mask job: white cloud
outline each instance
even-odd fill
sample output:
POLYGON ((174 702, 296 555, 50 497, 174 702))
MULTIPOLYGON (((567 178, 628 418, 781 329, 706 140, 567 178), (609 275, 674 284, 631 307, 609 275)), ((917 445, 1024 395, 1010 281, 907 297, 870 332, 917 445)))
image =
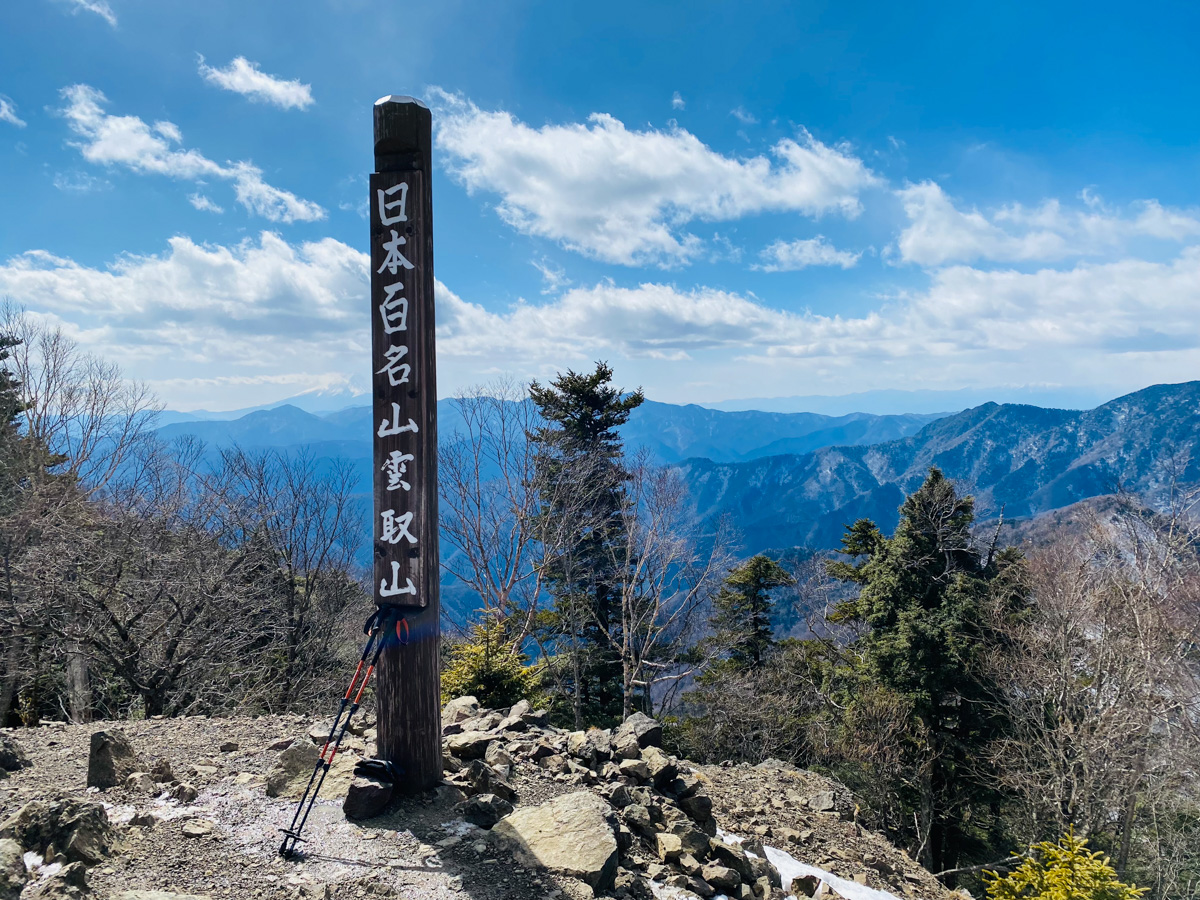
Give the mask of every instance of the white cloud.
POLYGON ((673 109, 680 110, 685 109, 686 104, 679 91, 675 91, 672 96, 671 105, 673 109))
POLYGON ((742 106, 738 106, 729 112, 744 125, 751 125, 758 124, 759 120, 742 106))
POLYGON ((77 13, 86 11, 100 16, 114 28, 118 24, 116 16, 109 3, 104 0, 67 0, 73 7, 73 12, 77 13))
POLYGON ((266 102, 284 109, 304 109, 313 104, 311 86, 296 80, 288 81, 262 72, 257 64, 239 56, 223 69, 210 67, 204 63, 204 57, 199 56, 199 71, 206 81, 224 89, 241 94, 256 102, 266 102))
POLYGON ((768 211, 795 212, 814 217, 833 212, 852 217, 860 212, 859 193, 879 180, 848 148, 827 146, 806 133, 774 144, 769 157, 735 158, 717 153, 684 129, 632 131, 609 114, 592 114, 586 124, 528 126, 505 111, 484 112, 461 96, 439 92, 438 144, 449 155, 448 168, 470 191, 483 190, 501 195, 497 211, 508 224, 525 233, 554 240, 591 258, 624 265, 658 264, 664 267, 686 263, 703 251, 702 241, 684 227, 691 221, 726 221, 768 211))
POLYGON ((566 287, 570 286, 572 282, 567 276, 563 268, 555 265, 547 260, 533 261, 532 264, 542 275, 544 286, 541 294, 556 294, 566 287))
POLYGON ((767 272, 793 271, 812 266, 839 266, 844 269, 853 268, 857 263, 863 254, 839 250, 827 241, 822 234, 814 238, 788 242, 781 240, 776 241, 759 253, 763 262, 752 267, 767 272))
POLYGON ((198 193, 193 193, 187 198, 194 208, 200 211, 207 211, 219 214, 224 213, 224 209, 206 196, 198 193))
POLYGON ((1085 190, 1081 196, 1085 208, 1066 208, 1057 200, 1049 200, 1034 208, 1016 204, 1001 207, 988 215, 974 209, 960 210, 936 183, 927 181, 897 190, 910 224, 903 230, 897 242, 902 259, 930 267, 959 262, 987 261, 1004 262, 1049 261, 1114 251, 1133 239, 1140 237, 1169 241, 1185 241, 1200 235, 1200 218, 1190 213, 1164 208, 1155 200, 1140 201, 1124 213, 1108 208, 1093 192, 1085 190))
POLYGON ((0 121, 7 122, 19 128, 25 128, 28 124, 18 117, 16 111, 16 106, 11 99, 3 95, 0 95, 0 121))
POLYGON ((318 205, 265 183, 260 169, 248 162, 219 164, 195 150, 179 148, 183 135, 174 123, 162 121, 150 125, 138 117, 109 115, 104 109, 107 99, 101 92, 87 85, 77 84, 61 91, 67 103, 62 112, 73 132, 83 140, 74 144, 88 161, 108 166, 119 165, 141 174, 157 174, 181 180, 196 181, 213 178, 232 182, 239 202, 249 211, 276 222, 316 221, 325 218, 325 211, 318 205))
MULTIPOLYGON (((444 395, 500 372, 535 378, 602 358, 613 361, 625 383, 641 383, 658 399, 685 401, 763 395, 764 385, 804 383, 808 392, 866 390, 884 383, 901 388, 1043 383, 1136 386, 1192 378, 1200 365, 1200 337, 1194 326, 1195 297, 1200 295, 1200 247, 1185 250, 1168 263, 1131 260, 1025 273, 956 266, 939 269, 925 291, 883 299, 874 308, 851 316, 776 309, 752 295, 705 287, 687 289, 664 283, 578 285, 543 303, 520 302, 506 309, 489 308, 437 284, 439 382, 444 395)), ((173 406, 242 407, 306 389, 346 383, 366 387, 368 260, 366 254, 333 239, 291 244, 271 232, 233 246, 205 245, 175 236, 161 255, 124 255, 105 268, 91 268, 43 251, 30 251, 0 264, 0 293, 65 326, 92 350, 121 363, 132 376, 148 380, 173 406)))

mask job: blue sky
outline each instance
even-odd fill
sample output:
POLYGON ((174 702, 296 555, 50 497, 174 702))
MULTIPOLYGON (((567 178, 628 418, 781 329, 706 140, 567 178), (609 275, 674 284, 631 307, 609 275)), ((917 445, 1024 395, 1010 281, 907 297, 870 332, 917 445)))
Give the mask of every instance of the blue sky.
POLYGON ((642 384, 655 400, 691 402, 897 389, 994 388, 998 400, 1029 388, 1075 397, 1081 388, 1110 396, 1155 382, 1191 380, 1199 370, 1200 237, 1197 10, 1193 4, 913 4, 445 2, 422 4, 332 0, 180 4, 143 0, 26 0, 0 9, 0 292, 147 383, 173 408, 239 408, 308 391, 361 391, 367 386, 366 175, 371 166, 371 103, 384 93, 415 93, 434 107, 440 391, 444 394, 505 374, 524 379, 609 359, 622 385, 642 384))

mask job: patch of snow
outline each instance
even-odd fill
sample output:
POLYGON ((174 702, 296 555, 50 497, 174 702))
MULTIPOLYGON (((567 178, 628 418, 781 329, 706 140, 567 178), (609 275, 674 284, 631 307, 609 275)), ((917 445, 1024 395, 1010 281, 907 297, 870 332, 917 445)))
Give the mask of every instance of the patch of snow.
POLYGON ((780 874, 784 891, 788 890, 793 879, 813 876, 825 883, 846 900, 900 900, 897 895, 838 877, 820 869, 800 862, 789 854, 769 846, 764 847, 768 860, 780 874))
POLYGON ((128 823, 136 814, 137 810, 134 806, 126 805, 118 806, 104 802, 102 804, 110 821, 115 824, 123 825, 128 823))
POLYGON ((24 864, 28 872, 32 873, 37 869, 42 866, 44 861, 41 855, 33 851, 26 851, 23 856, 24 864))
POLYGON ((476 826, 469 822, 459 820, 443 823, 439 826, 449 834, 460 837, 465 836, 479 830, 476 826))

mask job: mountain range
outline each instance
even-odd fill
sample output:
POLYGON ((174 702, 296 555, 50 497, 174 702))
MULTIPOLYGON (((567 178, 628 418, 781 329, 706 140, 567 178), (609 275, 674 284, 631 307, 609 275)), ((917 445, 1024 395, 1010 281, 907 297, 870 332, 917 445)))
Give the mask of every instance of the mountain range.
POLYGON ((939 467, 975 497, 979 516, 1027 517, 1121 490, 1141 494, 1150 505, 1161 503, 1171 484, 1200 481, 1200 382, 1152 386, 1085 411, 1059 410, 1024 405, 988 403, 936 420, 910 436, 870 445, 825 447, 804 455, 786 454, 739 463, 719 463, 701 458, 680 464, 702 516, 711 520, 726 514, 741 528, 747 549, 785 546, 836 547, 845 525, 866 516, 888 531, 895 527, 902 499, 919 486, 931 466, 939 467))
MULTIPOLYGON (((841 415, 718 410, 645 401, 622 430, 628 448, 646 448, 658 462, 677 466, 687 481, 702 518, 711 521, 728 515, 742 532, 746 551, 793 546, 835 548, 846 523, 868 516, 886 530, 894 527, 902 498, 920 484, 930 466, 937 466, 976 497, 979 516, 1026 517, 1125 488, 1158 501, 1174 466, 1176 479, 1192 482, 1200 478, 1200 381, 1150 387, 1083 411, 989 402, 953 414, 841 415)), ((216 448, 236 443, 247 448, 305 449, 319 459, 348 458, 359 473, 359 490, 367 494, 370 486, 372 413, 365 405, 319 414, 286 405, 251 412, 234 419, 175 421, 158 429, 164 440, 193 436, 216 448)), ((439 431, 449 441, 462 424, 453 400, 439 401, 439 431)))

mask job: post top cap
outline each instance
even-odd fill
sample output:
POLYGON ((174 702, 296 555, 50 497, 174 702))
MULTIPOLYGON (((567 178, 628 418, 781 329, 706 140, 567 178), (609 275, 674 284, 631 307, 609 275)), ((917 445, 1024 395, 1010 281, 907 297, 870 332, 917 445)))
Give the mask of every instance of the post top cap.
POLYGON ((387 95, 380 98, 375 102, 375 106, 379 106, 392 103, 403 104, 414 104, 421 108, 428 109, 427 105, 419 99, 408 95, 387 95))

